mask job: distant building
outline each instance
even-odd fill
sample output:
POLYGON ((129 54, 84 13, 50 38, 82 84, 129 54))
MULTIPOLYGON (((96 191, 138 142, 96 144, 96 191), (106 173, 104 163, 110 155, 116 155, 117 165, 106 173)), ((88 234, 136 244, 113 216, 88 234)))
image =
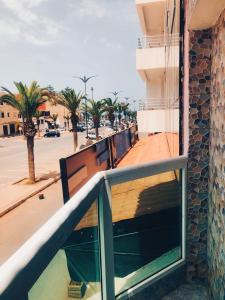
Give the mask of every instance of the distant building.
MULTIPOLYGON (((0 137, 9 136, 11 136, 22 133, 22 119, 18 111, 14 108, 4 103, 0 104, 0 137)), ((65 118, 64 118, 68 113, 67 108, 66 110, 63 106, 57 105, 53 105, 48 102, 47 102, 41 106, 39 110, 42 111, 42 115, 40 118, 40 130, 44 130, 48 128, 49 124, 53 123, 53 121, 51 117, 53 114, 57 114, 58 116, 56 123, 58 127, 67 127, 68 123, 67 120, 65 123, 65 118)), ((37 124, 36 120, 34 118, 34 123, 37 124)))
POLYGON ((41 106, 39 110, 41 111, 43 115, 40 119, 40 129, 42 130, 48 127, 48 123, 49 124, 53 122, 52 116, 54 115, 58 115, 56 123, 58 127, 62 128, 63 127, 67 127, 67 122, 64 117, 68 115, 68 110, 62 106, 60 105, 53 105, 49 102, 46 102, 41 106))
POLYGON ((0 104, 0 136, 5 136, 14 135, 19 133, 20 123, 20 117, 18 111, 10 106, 4 103, 5 104, 0 104))
POLYGON ((150 133, 159 132, 172 132, 178 133, 179 129, 179 39, 179 27, 180 23, 179 12, 180 9, 178 0, 174 5, 174 1, 158 0, 136 0, 136 7, 143 36, 138 39, 138 47, 136 51, 136 68, 141 78, 146 83, 146 98, 139 100, 139 109, 137 116, 139 130, 139 134, 145 135, 150 133))

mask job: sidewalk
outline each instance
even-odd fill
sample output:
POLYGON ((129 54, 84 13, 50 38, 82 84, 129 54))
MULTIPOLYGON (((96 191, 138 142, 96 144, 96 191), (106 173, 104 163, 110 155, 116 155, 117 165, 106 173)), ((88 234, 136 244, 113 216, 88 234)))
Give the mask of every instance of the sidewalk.
POLYGON ((0 265, 4 262, 36 231, 56 213, 58 209, 64 205, 63 201, 61 185, 61 181, 59 180, 55 183, 54 183, 44 190, 44 194, 45 198, 42 200, 38 199, 38 194, 30 198, 23 203, 0 218, 0 265))
POLYGON ((0 211, 0 217, 7 213, 31 197, 45 189, 56 181, 59 180, 59 175, 54 178, 50 178, 45 180, 42 180, 36 183, 31 185, 27 184, 20 184, 20 183, 8 185, 4 187, 5 188, 1 190, 0 211))

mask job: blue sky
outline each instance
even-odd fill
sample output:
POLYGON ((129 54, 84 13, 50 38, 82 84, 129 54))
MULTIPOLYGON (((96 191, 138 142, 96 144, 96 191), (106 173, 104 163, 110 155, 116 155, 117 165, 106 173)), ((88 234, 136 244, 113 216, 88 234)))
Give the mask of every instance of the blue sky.
POLYGON ((121 96, 128 96, 132 99, 139 99, 145 95, 145 87, 138 75, 135 68, 135 52, 137 44, 137 39, 141 34, 134 0, 13 0, 0 0, 0 44, 1 48, 0 63, 0 85, 13 89, 12 81, 19 80, 28 83, 36 79, 42 87, 51 84, 57 91, 69 85, 78 91, 84 88, 82 83, 72 77, 73 75, 82 76, 99 75, 88 84, 88 92, 93 84, 95 97, 98 98, 110 96, 109 91, 122 90, 121 96))

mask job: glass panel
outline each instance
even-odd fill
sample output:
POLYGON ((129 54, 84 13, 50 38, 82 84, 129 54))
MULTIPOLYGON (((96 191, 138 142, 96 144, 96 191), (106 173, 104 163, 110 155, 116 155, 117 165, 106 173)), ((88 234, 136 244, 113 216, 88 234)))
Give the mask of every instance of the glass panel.
POLYGON ((156 175, 112 186, 112 206, 115 271, 115 279, 116 295, 117 295, 163 269, 181 258, 181 247, 182 243, 181 232, 182 227, 181 218, 181 183, 179 179, 180 175, 179 170, 175 170, 156 175))
POLYGON ((101 299, 100 249, 99 242, 98 211, 96 200, 76 227, 66 242, 61 248, 38 279, 32 288, 29 292, 29 300, 58 300, 81 299, 85 300, 88 299, 97 300, 101 299))

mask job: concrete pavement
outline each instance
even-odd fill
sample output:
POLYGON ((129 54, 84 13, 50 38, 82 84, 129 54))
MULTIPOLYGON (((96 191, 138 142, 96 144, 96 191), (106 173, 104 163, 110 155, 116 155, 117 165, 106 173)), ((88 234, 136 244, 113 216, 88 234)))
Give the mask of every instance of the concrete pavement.
POLYGON ((63 206, 62 192, 61 187, 61 182, 60 180, 53 184, 44 191, 45 198, 43 200, 39 200, 38 195, 32 197, 27 200, 21 205, 12 210, 0 218, 0 265, 5 261, 36 231, 61 207, 63 206))
MULTIPOLYGON (((27 177, 28 168, 27 165, 27 154, 26 141, 22 136, 18 137, 0 139, 0 164, 1 168, 0 183, 0 217, 32 196, 36 193, 47 187, 59 177, 60 168, 59 167, 59 160, 61 157, 69 155, 73 153, 73 138, 71 133, 65 132, 61 136, 60 138, 49 138, 35 139, 35 157, 36 177, 43 179, 32 185, 21 182, 14 184, 15 182, 27 177)), ((85 142, 85 133, 78 133, 78 143, 80 144, 85 142)))
MULTIPOLYGON (((13 183, 27 176, 28 169, 27 166, 27 153, 26 140, 22 136, 6 139, 0 139, 0 166, 1 170, 0 183, 0 198, 1 196, 1 192, 5 185, 13 183)), ((35 156, 35 165, 36 173, 37 177, 50 172, 59 172, 59 159, 64 156, 70 155, 74 152, 73 147, 73 140, 72 133, 67 132, 62 134, 60 138, 47 138, 35 139, 35 144, 34 148, 35 156)), ((84 143, 85 139, 85 133, 78 133, 78 143, 84 143)))

